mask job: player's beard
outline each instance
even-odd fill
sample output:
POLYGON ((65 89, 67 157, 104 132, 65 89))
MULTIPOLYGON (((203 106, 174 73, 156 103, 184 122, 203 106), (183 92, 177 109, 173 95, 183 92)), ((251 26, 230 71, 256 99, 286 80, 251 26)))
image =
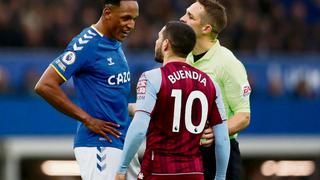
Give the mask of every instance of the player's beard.
POLYGON ((161 50, 162 44, 161 42, 160 46, 156 47, 155 52, 155 58, 154 58, 156 62, 163 63, 163 57, 164 59, 163 54, 161 50))

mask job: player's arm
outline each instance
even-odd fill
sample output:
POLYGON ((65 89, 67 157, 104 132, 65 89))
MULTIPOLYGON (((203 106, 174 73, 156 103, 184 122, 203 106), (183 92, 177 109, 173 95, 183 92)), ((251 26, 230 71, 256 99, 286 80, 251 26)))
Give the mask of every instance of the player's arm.
POLYGON ((226 179, 226 175, 228 164, 230 153, 230 142, 228 132, 228 126, 226 120, 224 120, 223 123, 213 126, 215 139, 215 149, 216 167, 216 171, 215 180, 224 180, 226 179))
POLYGON ((250 113, 248 112, 236 112, 233 117, 229 119, 228 124, 229 131, 229 135, 232 135, 237 133, 241 131, 247 127, 249 126, 250 122, 250 113))
POLYGON ((230 153, 230 142, 228 130, 227 117, 225 110, 224 105, 222 98, 221 90, 218 84, 213 81, 215 87, 215 91, 216 95, 215 102, 212 111, 212 118, 210 122, 213 123, 212 129, 213 129, 215 140, 215 147, 216 169, 216 173, 215 180, 224 180, 226 179, 226 175, 228 164, 230 153))
POLYGON ((117 177, 123 177, 127 170, 129 164, 141 145, 145 137, 150 121, 150 112, 152 112, 155 105, 157 99, 157 95, 156 95, 159 91, 161 83, 161 73, 159 69, 156 69, 142 74, 139 80, 137 87, 137 100, 135 104, 133 104, 136 110, 132 121, 129 127, 125 140, 122 157, 121 159, 117 177))
POLYGON ((62 84, 65 82, 58 74, 54 69, 53 67, 49 66, 43 74, 40 79, 37 83, 35 87, 35 91, 53 106, 60 111, 64 113, 69 116, 79 120, 82 122, 86 122, 89 118, 90 116, 71 101, 63 91, 60 86, 62 84))
POLYGON ((149 125, 150 119, 150 114, 141 111, 137 111, 135 114, 133 119, 129 127, 125 140, 125 142, 123 150, 123 154, 118 171, 118 174, 121 175, 126 174, 128 166, 130 163, 132 159, 137 152, 142 143, 145 138, 146 133, 149 125))
POLYGON ((105 134, 109 133, 114 136, 119 137, 120 133, 114 128, 119 126, 110 122, 106 122, 92 117, 71 101, 64 92, 60 86, 65 80, 58 74, 54 68, 50 65, 43 74, 39 81, 37 83, 35 87, 36 93, 43 97, 45 100, 58 110, 67 115, 82 122, 84 124, 91 130, 96 133, 99 134, 110 141, 112 140, 105 134))

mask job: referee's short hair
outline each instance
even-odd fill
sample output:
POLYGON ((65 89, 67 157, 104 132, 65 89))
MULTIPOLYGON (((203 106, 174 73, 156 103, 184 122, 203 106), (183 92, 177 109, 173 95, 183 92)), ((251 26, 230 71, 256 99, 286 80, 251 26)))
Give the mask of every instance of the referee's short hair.
POLYGON ((212 27, 212 32, 217 35, 218 34, 226 27, 227 23, 227 17, 225 7, 220 3, 216 0, 196 0, 202 5, 203 5, 205 12, 205 14, 203 14, 201 19, 202 23, 207 23, 211 25, 212 27))

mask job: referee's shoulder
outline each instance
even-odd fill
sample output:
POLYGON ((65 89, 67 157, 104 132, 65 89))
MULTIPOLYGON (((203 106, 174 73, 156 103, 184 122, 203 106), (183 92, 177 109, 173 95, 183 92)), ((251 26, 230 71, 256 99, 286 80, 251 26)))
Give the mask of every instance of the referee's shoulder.
POLYGON ((223 57, 222 63, 225 70, 231 72, 229 73, 233 73, 239 71, 239 69, 243 69, 244 67, 243 63, 236 57, 232 51, 227 48, 223 46, 222 45, 219 51, 221 57, 223 57))
POLYGON ((232 61, 238 60, 232 51, 227 48, 223 46, 220 46, 219 52, 220 56, 222 56, 224 59, 232 61))

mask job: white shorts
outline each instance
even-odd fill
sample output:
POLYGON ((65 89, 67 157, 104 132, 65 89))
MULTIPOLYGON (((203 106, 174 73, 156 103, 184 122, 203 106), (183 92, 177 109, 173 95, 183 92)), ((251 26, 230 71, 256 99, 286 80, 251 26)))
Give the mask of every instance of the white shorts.
MULTIPOLYGON (((75 156, 80 168, 81 176, 83 180, 114 180, 116 173, 118 169, 122 154, 122 150, 116 148, 108 147, 78 147, 74 149, 75 156)), ((127 176, 127 180, 136 180, 137 176, 140 171, 140 165, 137 153, 129 165, 127 176)))

